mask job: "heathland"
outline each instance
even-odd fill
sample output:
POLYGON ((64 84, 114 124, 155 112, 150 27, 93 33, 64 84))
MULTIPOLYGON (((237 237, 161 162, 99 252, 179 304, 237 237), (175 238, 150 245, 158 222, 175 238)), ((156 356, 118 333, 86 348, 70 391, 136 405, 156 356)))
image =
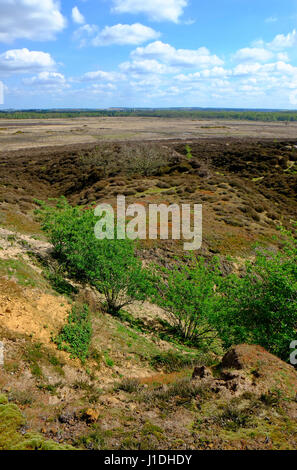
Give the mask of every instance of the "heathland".
POLYGON ((297 373, 289 359, 291 342, 297 339, 296 206, 297 178, 297 124, 287 116, 283 123, 277 117, 274 122, 238 119, 231 115, 204 119, 198 114, 183 116, 172 111, 170 117, 110 115, 47 118, 4 115, 0 122, 0 340, 4 345, 4 363, 0 370, 0 449, 45 449, 49 448, 114 449, 295 449, 297 442, 297 373), (118 194, 126 196, 127 204, 203 204, 203 247, 189 258, 183 250, 182 240, 144 240, 140 242, 100 242, 93 237, 93 205, 105 202, 114 205, 118 194))

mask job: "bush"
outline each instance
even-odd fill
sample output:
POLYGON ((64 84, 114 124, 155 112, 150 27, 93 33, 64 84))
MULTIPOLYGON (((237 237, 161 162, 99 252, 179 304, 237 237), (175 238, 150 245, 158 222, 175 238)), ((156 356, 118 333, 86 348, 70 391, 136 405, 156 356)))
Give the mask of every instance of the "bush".
POLYGON ((255 262, 247 264, 247 272, 241 279, 235 276, 228 276, 222 286, 220 306, 215 315, 212 324, 218 328, 221 337, 227 347, 244 342, 259 344, 272 353, 287 361, 290 353, 290 343, 297 338, 297 241, 292 234, 286 233, 288 240, 282 251, 275 253, 266 251, 258 252, 255 262))
POLYGON ((150 143, 149 145, 145 144, 139 144, 131 146, 132 145, 126 144, 122 149, 123 159, 123 163, 129 173, 134 174, 139 174, 146 177, 157 173, 160 168, 166 166, 169 160, 169 156, 168 152, 165 148, 158 145, 153 145, 150 143))
POLYGON ((168 313, 169 319, 185 340, 192 341, 201 346, 207 342, 208 348, 217 336, 216 328, 209 324, 208 319, 214 309, 217 301, 215 291, 215 286, 218 279, 218 270, 215 258, 212 266, 207 266, 203 258, 197 259, 191 257, 189 265, 177 265, 170 269, 156 267, 152 299, 168 313))
POLYGON ((108 313, 116 314, 125 306, 136 300, 144 300, 146 287, 146 272, 142 267, 141 260, 136 257, 133 241, 127 239, 121 240, 99 240, 95 237, 94 230, 98 218, 94 214, 92 208, 73 207, 68 204, 65 198, 61 198, 55 207, 51 207, 42 203, 39 211, 42 221, 42 228, 49 236, 50 240, 54 247, 56 256, 69 276, 75 277, 78 281, 92 284, 105 298, 108 313))
POLYGON ((133 393, 138 391, 141 389, 141 385, 139 380, 136 378, 126 378, 122 380, 122 382, 115 387, 115 391, 117 391, 121 390, 128 393, 133 393))
POLYGON ((178 371, 187 367, 193 367, 199 364, 204 364, 209 362, 211 360, 205 355, 200 356, 192 354, 184 354, 177 352, 173 350, 162 352, 156 355, 151 358, 151 365, 156 368, 160 367, 165 368, 166 372, 173 372, 178 371))
POLYGON ((95 168, 102 172, 105 177, 113 173, 118 173, 120 169, 132 175, 137 174, 145 176, 150 176, 156 173, 162 167, 166 166, 170 158, 170 153, 165 147, 160 145, 151 143, 147 144, 142 143, 124 144, 117 147, 116 154, 109 144, 105 144, 101 143, 100 146, 97 146, 92 150, 85 154, 80 155, 80 163, 89 168, 95 168))
POLYGON ((83 363, 88 356, 92 333, 92 327, 89 318, 89 311, 87 306, 85 304, 83 307, 74 305, 70 313, 69 314, 67 324, 62 329, 56 338, 54 339, 59 349, 69 352, 73 358, 79 358, 83 363))
POLYGON ((78 289, 70 284, 71 283, 67 282, 62 274, 59 270, 53 270, 51 271, 49 270, 45 272, 46 279, 47 278, 48 279, 51 285, 55 291, 63 295, 67 295, 76 294, 78 293, 78 289))

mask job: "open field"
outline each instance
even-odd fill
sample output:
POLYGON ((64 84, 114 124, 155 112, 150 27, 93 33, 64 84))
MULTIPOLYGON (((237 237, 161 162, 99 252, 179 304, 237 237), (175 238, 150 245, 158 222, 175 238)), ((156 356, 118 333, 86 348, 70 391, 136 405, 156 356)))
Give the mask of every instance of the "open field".
POLYGON ((223 120, 195 120, 180 118, 172 118, 128 117, 94 117, 89 118, 59 119, 54 120, 34 119, 22 120, 0 119, 0 151, 15 150, 21 148, 30 148, 85 143, 99 143, 103 141, 139 141, 180 139, 186 141, 194 139, 226 137, 268 139, 294 139, 297 134, 297 122, 266 122, 223 120))

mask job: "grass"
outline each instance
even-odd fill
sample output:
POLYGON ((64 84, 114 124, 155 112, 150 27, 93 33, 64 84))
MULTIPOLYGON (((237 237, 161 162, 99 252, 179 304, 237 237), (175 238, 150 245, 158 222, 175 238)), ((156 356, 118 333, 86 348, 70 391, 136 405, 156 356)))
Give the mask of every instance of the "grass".
POLYGON ((46 440, 40 435, 36 433, 25 433, 21 432, 22 428, 26 423, 25 419, 18 407, 14 404, 8 403, 8 398, 4 395, 0 395, 0 450, 69 450, 74 449, 72 446, 59 444, 53 441, 46 440))
POLYGON ((21 259, 0 259, 0 277, 5 277, 16 280, 19 285, 26 287, 30 287, 34 288, 39 287, 46 287, 46 282, 41 275, 30 266, 26 262, 21 259))
POLYGON ((39 224, 35 221, 27 214, 21 214, 16 211, 15 206, 10 208, 12 209, 4 210, 0 211, 0 224, 1 226, 18 232, 23 234, 34 235, 40 235, 42 232, 39 224))
POLYGON ((64 363, 59 360, 56 356, 41 343, 27 343, 23 354, 25 361, 29 364, 31 372, 35 377, 39 379, 43 378, 42 365, 51 365, 56 373, 63 377, 64 373, 63 368, 64 363))
MULTIPOLYGON (((124 360, 132 359, 137 364, 146 362, 148 364, 153 356, 160 352, 156 344, 142 333, 139 329, 131 328, 115 318, 111 318, 103 315, 93 319, 93 345, 96 349, 100 350, 104 349, 104 345, 108 344, 108 358, 111 350, 117 352, 117 364, 120 365, 121 359, 118 358, 123 356, 124 360)), ((106 361, 106 357, 107 347, 105 353, 105 363, 106 361)), ((114 363, 114 357, 110 358, 114 363)))
POLYGON ((105 352, 104 353, 104 357, 106 365, 111 368, 114 366, 114 361, 109 357, 109 353, 107 351, 105 352))
POLYGON ((162 352, 156 355, 151 358, 151 363, 152 367, 157 368, 162 368, 166 370, 166 372, 172 372, 181 370, 190 366, 194 367, 203 363, 204 364, 209 363, 209 358, 203 355, 195 353, 185 354, 178 352, 174 350, 169 350, 171 351, 162 352))
POLYGON ((120 383, 115 387, 115 391, 117 391, 121 390, 128 393, 133 393, 139 391, 139 390, 141 387, 140 381, 136 378, 126 378, 124 379, 123 379, 121 383, 120 383))
POLYGON ((138 395, 137 398, 139 402, 153 403, 158 406, 168 406, 169 402, 173 400, 179 405, 183 405, 187 403, 197 396, 207 398, 205 397, 209 397, 209 392, 205 386, 197 382, 190 380, 192 379, 188 377, 177 380, 177 381, 167 385, 167 384, 161 386, 157 384, 152 388, 142 389, 138 395))

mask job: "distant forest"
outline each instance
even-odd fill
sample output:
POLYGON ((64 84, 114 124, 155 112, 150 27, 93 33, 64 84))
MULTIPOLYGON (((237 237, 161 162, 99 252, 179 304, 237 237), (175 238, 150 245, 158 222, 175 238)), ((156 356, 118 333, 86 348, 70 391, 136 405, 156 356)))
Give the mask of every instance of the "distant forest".
POLYGON ((0 119, 40 119, 63 118, 96 117, 148 117, 171 118, 185 118, 198 120, 225 119, 236 120, 265 121, 270 122, 279 121, 288 122, 293 121, 297 121, 297 111, 278 111, 256 110, 226 110, 220 109, 216 110, 183 108, 181 109, 130 109, 121 108, 117 109, 95 110, 30 110, 8 111, 0 111, 0 119))

